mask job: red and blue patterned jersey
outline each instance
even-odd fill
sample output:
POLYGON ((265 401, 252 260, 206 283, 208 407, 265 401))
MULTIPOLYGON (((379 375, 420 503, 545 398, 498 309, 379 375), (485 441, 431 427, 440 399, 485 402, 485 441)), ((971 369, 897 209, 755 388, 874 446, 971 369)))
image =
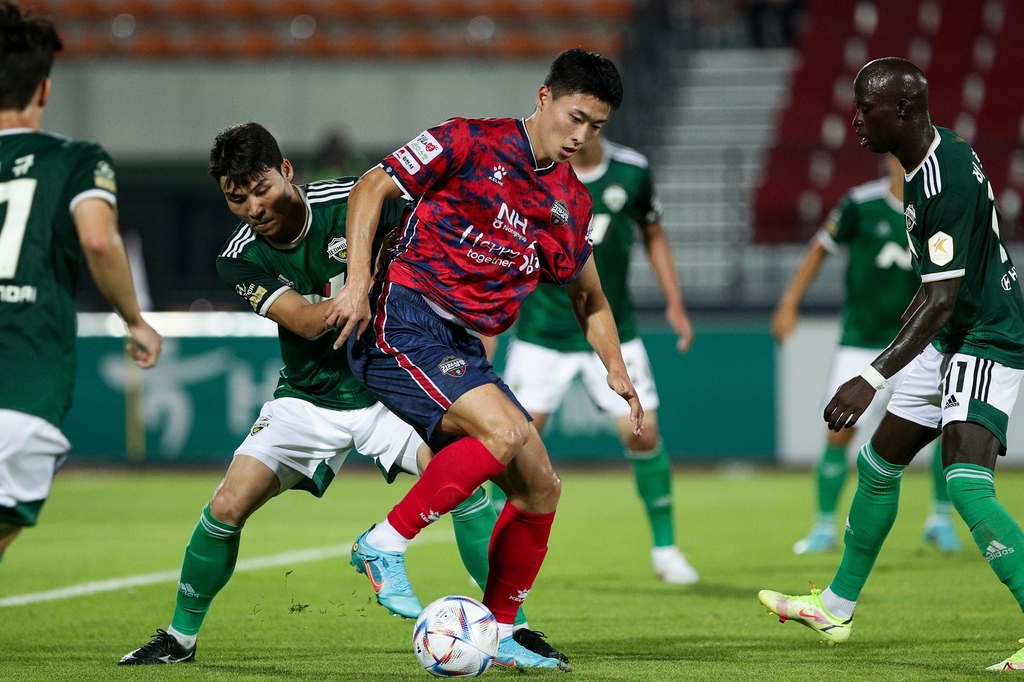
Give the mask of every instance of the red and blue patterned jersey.
POLYGON ((414 204, 407 214, 386 280, 414 289, 483 334, 494 335, 506 330, 515 321, 521 302, 541 282, 565 284, 577 278, 592 252, 589 236, 593 199, 567 162, 539 169, 524 121, 515 119, 454 119, 428 130, 385 159, 381 165, 414 204))

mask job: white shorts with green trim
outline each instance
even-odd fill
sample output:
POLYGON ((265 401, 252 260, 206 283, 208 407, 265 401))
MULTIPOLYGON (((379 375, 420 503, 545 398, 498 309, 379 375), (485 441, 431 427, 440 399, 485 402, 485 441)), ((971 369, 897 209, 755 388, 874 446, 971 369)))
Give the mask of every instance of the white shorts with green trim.
POLYGON ((49 494, 55 473, 65 459, 71 446, 64 434, 54 425, 37 416, 8 409, 0 409, 0 524, 24 526, 35 526, 41 508, 49 494))
MULTIPOLYGON (((577 374, 581 375, 585 387, 590 397, 599 408, 615 417, 629 417, 630 405, 607 385, 607 370, 594 351, 562 352, 513 338, 508 350, 506 366, 502 376, 522 405, 531 413, 550 414, 558 408, 577 374)), ((642 340, 637 338, 622 344, 621 350, 628 374, 637 392, 641 404, 646 411, 655 410, 660 404, 647 353, 642 340)))
POLYGON ((418 476, 416 453, 422 441, 411 427, 378 403, 366 408, 351 410, 332 410, 318 407, 304 400, 288 397, 275 399, 264 404, 259 417, 234 454, 254 457, 272 469, 279 479, 282 491, 293 488, 305 490, 321 497, 353 448, 360 454, 373 459, 390 483, 402 471, 418 476))
MULTIPOLYGON (((831 366, 824 400, 821 406, 822 412, 843 383, 857 376, 872 362, 878 357, 882 350, 841 345, 836 349, 831 366)), ((896 388, 902 382, 910 365, 889 379, 890 387, 877 391, 874 398, 858 421, 858 426, 865 425, 876 426, 884 414, 886 407, 896 388)))
POLYGON ((966 421, 980 424, 997 436, 1005 449, 1008 419, 1013 410, 1024 371, 1007 367, 994 361, 960 353, 942 354, 930 344, 910 365, 906 377, 894 393, 887 410, 895 415, 924 426, 940 429, 949 423, 966 421))

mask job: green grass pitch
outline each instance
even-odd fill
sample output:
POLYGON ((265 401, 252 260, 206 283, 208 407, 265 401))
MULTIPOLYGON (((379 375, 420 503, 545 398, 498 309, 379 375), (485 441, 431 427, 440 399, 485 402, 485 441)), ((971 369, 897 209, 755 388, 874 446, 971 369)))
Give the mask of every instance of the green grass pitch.
MULTIPOLYGON (((808 528, 814 492, 808 472, 678 470, 675 479, 678 542, 703 577, 699 585, 681 588, 660 584, 650 568, 648 531, 628 471, 564 470, 564 492, 547 559, 526 607, 532 624, 572 657, 574 670, 566 680, 925 680, 990 679, 984 668, 1014 651, 1024 631, 1024 618, 1006 588, 998 582, 957 519, 967 552, 945 557, 923 544, 920 535, 931 497, 929 478, 915 471, 904 476, 902 510, 859 604, 854 635, 848 645, 827 650, 808 629, 767 616, 755 597, 761 587, 803 593, 809 579, 824 587, 838 564, 839 554, 797 558, 789 548, 808 528)), ((393 618, 373 603, 367 581, 348 565, 347 556, 237 573, 215 601, 201 634, 196 664, 142 669, 115 667, 117 659, 169 624, 174 598, 173 581, 20 606, 0 607, 0 680, 238 680, 428 680, 410 650, 412 623, 393 618)), ((38 527, 23 533, 0 565, 0 599, 95 581, 177 569, 192 528, 219 478, 216 474, 69 472, 59 475, 38 527)), ((379 476, 364 469, 341 474, 322 501, 297 491, 276 498, 250 520, 243 535, 240 559, 347 543, 390 508, 410 483, 409 479, 388 488, 379 476)), ((447 594, 478 596, 459 561, 447 518, 426 532, 433 541, 409 549, 410 578, 424 603, 447 594)), ((1012 515, 1024 520, 1024 472, 1007 471, 997 474, 997 489, 1012 515)), ((491 670, 486 677, 512 679, 518 672, 491 670)), ((532 672, 530 677, 557 677, 566 673, 532 672)))

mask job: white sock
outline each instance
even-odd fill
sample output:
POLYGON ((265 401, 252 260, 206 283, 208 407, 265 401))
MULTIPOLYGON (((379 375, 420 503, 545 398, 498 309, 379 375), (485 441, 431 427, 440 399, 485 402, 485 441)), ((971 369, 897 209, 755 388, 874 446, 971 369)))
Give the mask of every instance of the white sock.
POLYGON ((178 632, 173 626, 169 626, 166 631, 167 633, 171 635, 186 649, 191 649, 195 647, 197 639, 197 635, 188 635, 178 632))
POLYGON ((852 601, 841 597, 832 592, 830 586, 821 593, 822 603, 828 612, 839 619, 846 620, 852 618, 856 605, 856 601, 852 601))
POLYGON ((405 553, 411 541, 403 536, 386 520, 376 525, 367 535, 367 541, 375 548, 385 552, 405 553))
POLYGON ((499 640, 502 640, 508 637, 512 636, 514 628, 513 624, 507 624, 498 622, 497 624, 499 636, 499 640))
POLYGON ((513 631, 517 631, 523 629, 529 629, 529 625, 528 622, 523 622, 522 624, 514 625, 513 627, 513 631))

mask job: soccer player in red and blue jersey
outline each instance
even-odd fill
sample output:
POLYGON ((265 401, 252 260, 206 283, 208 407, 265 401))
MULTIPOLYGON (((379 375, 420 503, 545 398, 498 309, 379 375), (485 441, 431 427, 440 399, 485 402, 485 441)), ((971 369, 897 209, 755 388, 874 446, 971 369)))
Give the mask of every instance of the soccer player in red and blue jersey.
POLYGON ((492 534, 489 573, 483 601, 497 618, 501 640, 496 662, 509 667, 555 667, 564 662, 558 653, 540 656, 523 647, 513 633, 513 621, 543 562, 561 485, 529 416, 487 361, 477 334, 496 335, 513 324, 522 300, 541 282, 565 285, 582 330, 608 370, 608 385, 628 402, 635 430, 641 432, 643 412, 622 360, 615 323, 598 278, 589 237, 592 199, 567 162, 581 145, 595 136, 622 99, 621 81, 614 64, 599 55, 575 48, 558 55, 537 95, 535 113, 527 119, 453 119, 421 134, 362 177, 351 193, 348 212, 349 280, 330 308, 326 323, 342 328, 336 349, 352 334, 348 349, 353 374, 388 408, 414 426, 437 454, 408 494, 382 522, 362 535, 353 546, 352 565, 367 575, 380 603, 399 615, 414 617, 422 610, 404 572, 404 551, 418 532, 470 496, 485 481, 494 480, 509 496, 492 534), (373 284, 369 249, 383 201, 403 195, 412 202, 386 271, 373 284))

